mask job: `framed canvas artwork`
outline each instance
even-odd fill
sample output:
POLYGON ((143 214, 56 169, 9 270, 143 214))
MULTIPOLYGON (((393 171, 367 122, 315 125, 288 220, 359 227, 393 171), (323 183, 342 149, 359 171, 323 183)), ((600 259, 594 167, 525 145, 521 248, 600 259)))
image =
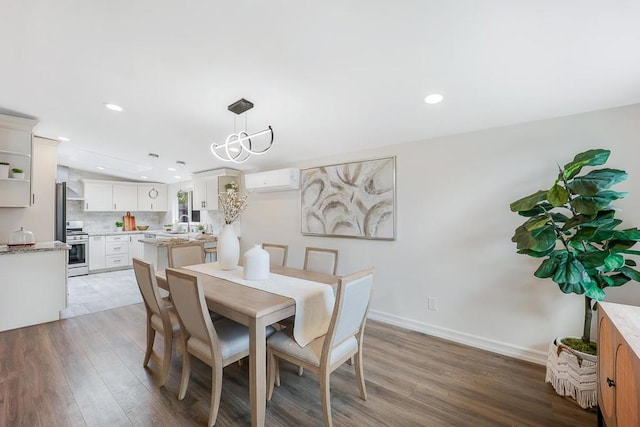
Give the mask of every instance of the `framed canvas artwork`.
POLYGON ((345 163, 301 170, 302 235, 306 235, 388 240, 395 240, 395 156, 387 158, 345 163))

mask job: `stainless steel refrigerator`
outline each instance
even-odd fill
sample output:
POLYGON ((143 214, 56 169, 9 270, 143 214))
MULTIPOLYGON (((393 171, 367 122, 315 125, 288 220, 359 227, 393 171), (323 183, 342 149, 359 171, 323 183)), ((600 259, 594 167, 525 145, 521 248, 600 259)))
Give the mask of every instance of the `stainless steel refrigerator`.
POLYGON ((66 242, 66 226, 67 222, 66 213, 67 187, 66 182, 56 183, 55 200, 55 240, 66 242))

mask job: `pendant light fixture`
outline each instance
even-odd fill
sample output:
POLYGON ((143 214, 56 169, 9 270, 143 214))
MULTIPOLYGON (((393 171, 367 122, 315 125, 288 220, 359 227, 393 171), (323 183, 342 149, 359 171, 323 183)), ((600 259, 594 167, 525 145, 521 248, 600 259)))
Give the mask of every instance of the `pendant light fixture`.
POLYGON ((148 195, 150 199, 155 199, 158 197, 159 193, 157 189, 155 187, 155 160, 160 157, 159 156, 158 154, 150 153, 149 154, 149 155, 152 159, 152 168, 153 178, 152 187, 150 191, 149 189, 148 195))
POLYGON ((253 154, 257 155, 266 153, 273 145, 274 134, 271 126, 264 130, 251 134, 247 132, 247 111, 254 107, 253 103, 243 98, 228 106, 228 110, 236 114, 234 118, 234 132, 227 137, 224 144, 211 143, 210 147, 212 154, 219 159, 226 162, 243 163, 253 154), (237 116, 245 113, 245 130, 238 132, 236 130, 236 120, 237 116), (252 140, 270 133, 270 142, 258 145, 252 140))

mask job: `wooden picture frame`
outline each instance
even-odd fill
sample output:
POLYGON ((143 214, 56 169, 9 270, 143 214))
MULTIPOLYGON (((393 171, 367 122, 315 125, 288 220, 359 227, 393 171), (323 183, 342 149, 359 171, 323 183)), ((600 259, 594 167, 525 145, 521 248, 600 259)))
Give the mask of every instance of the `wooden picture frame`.
POLYGON ((324 166, 305 169, 301 170, 301 231, 303 235, 358 238, 376 240, 396 240, 396 189, 395 156, 385 158, 324 166))

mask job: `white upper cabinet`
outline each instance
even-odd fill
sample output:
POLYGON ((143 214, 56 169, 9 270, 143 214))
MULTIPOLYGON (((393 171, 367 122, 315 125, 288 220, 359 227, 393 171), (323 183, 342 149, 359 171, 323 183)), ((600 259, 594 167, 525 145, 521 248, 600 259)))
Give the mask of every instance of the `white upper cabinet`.
POLYGON ((141 184, 133 182, 103 181, 86 179, 84 182, 85 211, 111 211, 124 212, 129 211, 133 212, 138 211, 168 211, 167 188, 166 184, 141 184), (154 199, 149 198, 149 192, 154 186, 158 192, 158 196, 154 199))
POLYGON ((85 180, 84 183, 85 205, 85 211, 113 211, 113 196, 112 191, 113 185, 107 182, 93 181, 89 181, 85 180))
POLYGON ((38 121, 0 114, 0 163, 9 163, 1 168, 0 183, 0 207, 30 207, 32 198, 31 177, 32 130, 38 121), (24 178, 13 178, 11 172, 14 168, 21 169, 24 173, 24 178))
POLYGON ((136 185, 126 184, 113 184, 113 211, 134 211, 138 210, 138 191, 136 185))
POLYGON ((233 181, 239 184, 240 182, 239 171, 232 169, 221 169, 207 173, 203 173, 201 176, 194 176, 193 183, 193 210, 199 210, 206 211, 219 209, 219 203, 218 194, 225 191, 225 185, 233 181), (216 175, 209 175, 214 172, 216 175))
POLYGON ((167 186, 164 184, 158 184, 154 185, 149 184, 149 185, 137 185, 138 199, 138 211, 167 211, 168 207, 167 186), (151 198, 149 194, 154 187, 158 193, 156 198, 151 198))

